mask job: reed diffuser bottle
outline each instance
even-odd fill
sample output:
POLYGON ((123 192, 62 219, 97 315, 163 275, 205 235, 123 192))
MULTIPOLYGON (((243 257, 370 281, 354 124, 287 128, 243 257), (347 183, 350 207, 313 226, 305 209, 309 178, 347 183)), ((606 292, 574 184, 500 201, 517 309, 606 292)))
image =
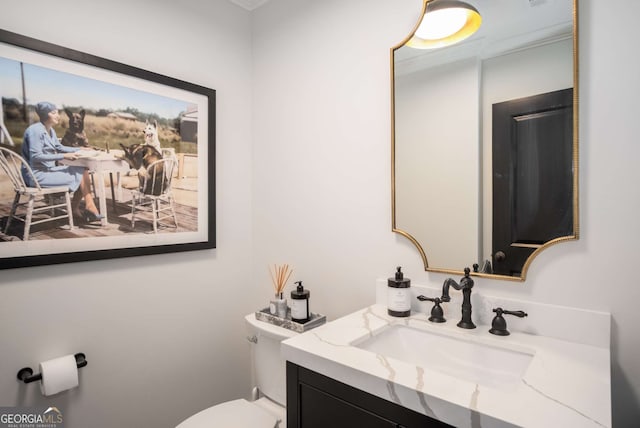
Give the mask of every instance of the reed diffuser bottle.
POLYGON ((292 272, 287 264, 280 266, 274 265, 273 271, 270 269, 271 278, 273 283, 275 294, 275 298, 270 301, 269 310, 271 314, 283 319, 287 318, 288 309, 286 300, 283 296, 283 291, 292 272))

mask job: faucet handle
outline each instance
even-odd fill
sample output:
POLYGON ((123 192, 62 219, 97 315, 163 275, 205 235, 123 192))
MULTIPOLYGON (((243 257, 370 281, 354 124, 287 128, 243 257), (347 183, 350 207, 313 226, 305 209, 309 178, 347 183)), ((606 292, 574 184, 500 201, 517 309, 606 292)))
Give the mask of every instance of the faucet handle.
POLYGON ((433 298, 428 297, 420 295, 416 298, 421 301, 430 301, 435 303, 431 311, 431 315, 428 319, 432 322, 441 323, 446 322, 443 311, 442 307, 439 305, 444 301, 437 297, 433 298))
POLYGON ((510 334, 510 333, 507 329, 506 321, 503 317, 503 315, 513 315, 522 318, 529 315, 523 311, 514 311, 504 310, 499 307, 492 310, 496 315, 492 322, 492 328, 488 331, 492 334, 502 336, 506 336, 510 334))
MULTIPOLYGON (((511 315, 518 316, 516 317, 522 318, 528 316, 528 314, 521 310, 517 311, 514 311, 502 310, 502 314, 511 315)), ((501 309, 502 308, 497 308, 493 310, 493 311, 497 313, 497 309, 501 309)))

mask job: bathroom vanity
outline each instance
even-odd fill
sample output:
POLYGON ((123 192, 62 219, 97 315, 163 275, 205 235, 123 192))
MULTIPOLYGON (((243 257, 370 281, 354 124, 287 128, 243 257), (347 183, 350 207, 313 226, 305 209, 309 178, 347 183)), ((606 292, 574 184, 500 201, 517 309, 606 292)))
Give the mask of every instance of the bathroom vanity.
POLYGON ((292 363, 287 362, 287 395, 289 399, 287 403, 289 427, 321 428, 334 427, 397 428, 402 427, 442 428, 451 426, 424 415, 373 395, 292 363))
POLYGON ((418 294, 438 295, 436 288, 413 286, 412 316, 405 318, 389 317, 384 301, 385 281, 379 281, 377 303, 282 343, 282 352, 287 361, 287 399, 288 427, 330 426, 335 427, 486 427, 611 427, 610 356, 609 342, 610 316, 605 313, 527 302, 495 298, 477 293, 473 296, 475 329, 467 330, 456 327, 460 314, 459 292, 444 306, 446 323, 428 322, 431 305, 416 300, 418 294), (489 334, 494 308, 499 306, 511 310, 524 310, 530 314, 525 319, 508 318, 509 337, 489 334))

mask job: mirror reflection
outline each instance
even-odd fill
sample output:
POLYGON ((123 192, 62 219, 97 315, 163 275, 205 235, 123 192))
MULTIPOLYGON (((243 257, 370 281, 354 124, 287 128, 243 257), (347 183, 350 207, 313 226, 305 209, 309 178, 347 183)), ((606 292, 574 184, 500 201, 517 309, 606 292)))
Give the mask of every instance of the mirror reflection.
MULTIPOLYGON (((577 94, 575 5, 573 0, 467 0, 483 17, 478 31, 461 42, 441 48, 418 49, 412 41, 413 32, 399 45, 392 49, 393 95, 393 230, 409 238, 418 248, 427 270, 462 274, 464 267, 476 265, 476 274, 524 280, 529 264, 540 251, 553 244, 578 237, 577 206, 577 94)), ((437 1, 426 0, 423 10, 437 1)))

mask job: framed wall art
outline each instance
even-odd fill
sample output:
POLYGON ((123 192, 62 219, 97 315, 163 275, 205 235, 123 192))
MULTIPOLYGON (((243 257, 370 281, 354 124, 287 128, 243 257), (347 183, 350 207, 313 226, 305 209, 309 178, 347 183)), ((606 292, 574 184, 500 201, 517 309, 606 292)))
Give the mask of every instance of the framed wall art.
POLYGON ((216 94, 215 90, 128 65, 6 31, 0 29, 0 155, 0 269, 216 248, 215 140, 216 134, 216 94), (72 167, 86 173, 90 180, 91 196, 97 210, 87 210, 89 204, 73 190, 55 193, 53 184, 41 177, 53 171, 69 172, 72 167), (37 148, 25 131, 35 124, 42 128, 43 147, 37 148), (56 154, 74 150, 73 159, 62 159, 56 154))

